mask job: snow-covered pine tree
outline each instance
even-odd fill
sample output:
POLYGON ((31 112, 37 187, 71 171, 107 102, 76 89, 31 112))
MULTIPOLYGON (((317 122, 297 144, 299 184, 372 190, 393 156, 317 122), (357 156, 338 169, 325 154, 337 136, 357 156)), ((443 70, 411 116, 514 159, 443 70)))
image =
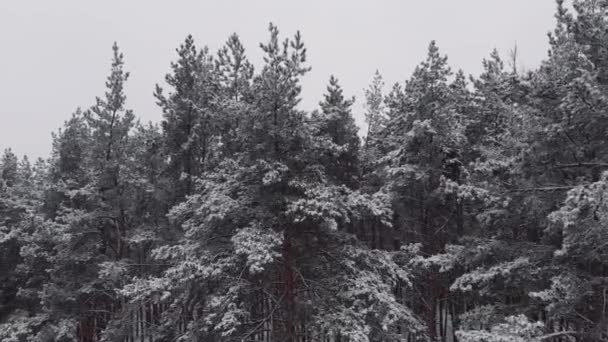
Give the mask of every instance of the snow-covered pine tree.
POLYGON ((329 143, 346 151, 352 148, 354 130, 348 109, 349 103, 342 98, 337 85, 332 86, 327 102, 325 117, 312 120, 296 108, 300 93, 299 78, 309 69, 304 66, 305 50, 299 34, 279 44, 278 28, 270 25, 270 42, 262 45, 266 63, 254 80, 253 112, 240 116, 240 138, 250 143, 201 177, 194 194, 173 208, 169 216, 172 223, 183 227, 183 237, 178 243, 157 248, 154 253, 157 258, 172 265, 160 276, 136 280, 121 291, 136 303, 156 300, 167 304, 172 309, 165 311, 159 333, 163 338, 226 341, 235 339, 273 341, 319 340, 330 337, 358 341, 381 338, 396 338, 400 334, 421 332, 422 327, 406 306, 391 294, 397 282, 408 283, 408 272, 398 266, 391 253, 370 249, 347 230, 349 226, 363 220, 375 219, 380 225, 390 226, 390 212, 385 194, 362 194, 348 187, 331 173, 337 160, 319 159, 319 148, 329 143))
POLYGON ((361 144, 358 134, 358 128, 355 123, 351 110, 354 98, 348 99, 344 97, 343 91, 335 77, 331 75, 324 100, 320 102, 321 111, 311 113, 316 137, 315 142, 319 144, 319 156, 323 159, 319 162, 324 165, 324 172, 333 182, 346 185, 351 188, 357 188, 359 184, 359 148, 361 144))
POLYGON ((177 61, 171 63, 172 72, 165 77, 165 81, 171 88, 171 92, 165 96, 162 86, 156 85, 155 96, 159 105, 163 111, 163 118, 162 125, 166 154, 169 161, 168 173, 173 179, 174 201, 180 201, 187 195, 192 193, 196 177, 200 176, 208 166, 211 146, 216 130, 211 108, 213 100, 217 93, 218 83, 214 71, 213 60, 206 47, 199 49, 195 45, 193 37, 189 35, 177 50, 179 57, 177 61))

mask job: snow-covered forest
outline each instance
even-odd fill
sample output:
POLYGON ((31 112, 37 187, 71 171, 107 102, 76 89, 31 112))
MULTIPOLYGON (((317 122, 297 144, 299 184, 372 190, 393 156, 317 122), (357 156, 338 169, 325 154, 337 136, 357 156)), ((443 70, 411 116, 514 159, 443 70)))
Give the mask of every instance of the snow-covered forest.
POLYGON ((90 108, 77 110, 53 136, 52 155, 32 162, 5 149, 0 160, 0 342, 128 341, 267 342, 391 342, 608 341, 608 35, 608 0, 576 0, 569 10, 558 0, 556 28, 549 34, 550 51, 538 69, 523 71, 517 68, 516 54, 502 57, 495 51, 482 61, 483 72, 475 77, 449 67, 449 59, 434 42, 407 82, 388 86, 376 72, 364 94, 366 127, 358 128, 353 118, 353 98, 343 92, 339 80, 332 76, 316 111, 299 110, 302 77, 311 69, 306 60, 305 33, 287 37, 271 24, 267 40, 259 45, 265 55, 262 68, 253 67, 236 33, 216 52, 196 44, 190 35, 178 46, 175 61, 169 64, 165 87, 157 86, 154 95, 164 117, 159 124, 141 124, 130 107, 124 84, 129 81, 128 62, 115 43, 105 91, 90 108))

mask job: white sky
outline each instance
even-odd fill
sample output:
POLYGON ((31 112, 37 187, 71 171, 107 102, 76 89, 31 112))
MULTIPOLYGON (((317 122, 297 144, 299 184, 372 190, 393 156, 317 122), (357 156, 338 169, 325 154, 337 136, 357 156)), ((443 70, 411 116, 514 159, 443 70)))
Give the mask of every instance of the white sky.
POLYGON ((0 0, 0 148, 12 147, 15 153, 45 158, 51 150, 51 135, 77 107, 86 108, 93 104, 95 96, 103 95, 105 78, 109 72, 112 42, 116 40, 125 54, 126 68, 132 74, 127 86, 128 105, 143 122, 160 121, 161 115, 152 95, 155 83, 162 83, 172 61, 176 58, 175 48, 191 33, 199 46, 206 45, 215 53, 233 31, 239 34, 251 61, 259 67, 262 58, 258 44, 266 41, 268 22, 277 24, 283 37, 300 30, 308 50, 308 63, 313 69, 304 79, 302 109, 316 109, 331 73, 337 76, 347 95, 356 95, 355 116, 361 125, 363 90, 369 84, 375 70, 379 69, 385 78, 387 91, 396 82, 403 82, 425 55, 429 41, 434 38, 454 69, 462 68, 468 74, 479 74, 482 59, 495 47, 506 57, 510 49, 517 43, 521 67, 532 69, 545 57, 548 48, 547 35, 554 25, 555 0, 222 0, 164 0, 114 0, 94 1, 72 0, 0 0))

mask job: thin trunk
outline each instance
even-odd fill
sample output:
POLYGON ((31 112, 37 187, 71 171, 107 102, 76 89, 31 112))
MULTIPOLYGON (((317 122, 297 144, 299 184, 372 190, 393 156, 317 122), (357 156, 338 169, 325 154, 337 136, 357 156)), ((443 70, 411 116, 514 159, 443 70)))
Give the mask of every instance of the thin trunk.
POLYGON ((286 323, 285 321, 286 335, 285 342, 296 342, 296 318, 295 314, 296 298, 296 291, 295 276, 293 268, 293 248, 291 238, 286 235, 283 246, 283 259, 285 264, 284 273, 286 308, 286 323))

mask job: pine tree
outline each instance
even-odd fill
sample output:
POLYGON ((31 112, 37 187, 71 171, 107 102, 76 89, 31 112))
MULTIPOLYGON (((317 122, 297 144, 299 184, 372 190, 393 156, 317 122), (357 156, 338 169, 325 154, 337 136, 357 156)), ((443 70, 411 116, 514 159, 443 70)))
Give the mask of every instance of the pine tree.
POLYGON ((365 119, 368 126, 365 141, 366 148, 373 144, 372 140, 378 137, 375 136, 384 124, 384 102, 383 87, 384 85, 383 78, 377 69, 370 85, 365 91, 366 106, 365 119))
POLYGON ((172 88, 172 92, 165 96, 160 85, 156 86, 155 96, 163 112, 162 126, 166 152, 169 162, 168 173, 173 177, 175 193, 175 201, 179 201, 186 195, 191 194, 194 186, 194 179, 202 174, 208 166, 212 142, 215 135, 215 127, 211 108, 213 100, 216 95, 218 86, 211 57, 208 52, 207 48, 199 49, 195 46, 193 37, 189 35, 177 50, 179 58, 176 62, 171 63, 172 73, 166 75, 165 79, 168 85, 172 88))
POLYGON ((327 93, 324 96, 324 101, 320 102, 321 112, 313 112, 312 118, 316 127, 315 135, 320 140, 322 145, 319 152, 324 160, 321 163, 325 165, 325 174, 340 183, 344 184, 352 188, 358 186, 359 168, 359 154, 360 140, 357 133, 358 130, 351 112, 351 108, 355 98, 345 99, 337 79, 331 75, 327 89, 327 93))
MULTIPOLYGON (((46 271, 47 264, 44 259, 44 253, 49 252, 45 246, 37 245, 36 232, 46 225, 41 214, 43 195, 47 177, 46 166, 38 161, 33 169, 26 156, 20 162, 11 150, 6 149, 2 165, 3 184, 0 188, 0 260, 0 268, 0 340, 12 340, 39 337, 40 326, 47 317, 41 309, 39 291, 47 280, 46 271)), ((51 244, 47 235, 45 245, 51 244)), ((57 336, 60 341, 62 337, 60 332, 57 336)))
POLYGON ((223 156, 232 156, 240 151, 250 143, 243 138, 243 130, 247 129, 247 118, 253 110, 254 94, 252 90, 254 71, 253 65, 248 61, 244 48, 237 35, 233 34, 218 52, 218 57, 215 62, 215 70, 220 81, 221 95, 215 102, 216 115, 214 119, 220 133, 219 141, 216 145, 218 160, 223 156))
POLYGON ((253 65, 247 59, 244 47, 240 41, 239 36, 235 33, 229 37, 225 45, 218 52, 218 58, 215 63, 221 84, 229 98, 236 102, 251 97, 251 81, 254 71, 253 65))
POLYGON ((195 193, 172 209, 169 215, 172 224, 183 227, 183 238, 175 244, 157 248, 154 253, 158 260, 172 264, 161 276, 136 280, 122 290, 135 304, 153 301, 156 294, 163 293, 161 302, 172 303, 175 309, 165 312, 159 331, 163 338, 175 338, 180 334, 189 338, 228 340, 237 338, 294 341, 302 336, 312 339, 341 336, 353 340, 393 336, 398 331, 421 332, 421 325, 406 306, 391 295, 392 287, 397 281, 407 282, 407 272, 400 268, 391 253, 371 250, 348 231, 360 221, 373 220, 390 227, 390 210, 384 193, 363 194, 347 187, 333 172, 339 164, 336 160, 319 158, 319 149, 325 142, 340 146, 345 152, 356 145, 356 134, 349 111, 350 101, 344 99, 335 80, 322 106, 326 110, 312 121, 295 107, 299 100, 299 78, 308 68, 303 66, 305 48, 298 33, 279 48, 277 28, 270 25, 270 43, 261 45, 266 54, 266 64, 254 79, 254 115, 245 112, 239 119, 244 128, 239 139, 252 142, 205 174, 198 183, 195 193), (187 322, 177 332, 173 327, 185 317, 187 322), (384 330, 374 331, 375 326, 386 326, 384 330))
POLYGON ((114 43, 111 70, 106 82, 106 92, 104 98, 97 98, 95 106, 81 114, 79 110, 66 124, 65 129, 55 136, 55 149, 51 169, 51 183, 45 201, 51 219, 31 233, 30 244, 44 251, 50 248, 52 252, 42 253, 44 263, 48 265, 48 276, 39 292, 42 312, 51 313, 39 328, 38 334, 42 340, 51 340, 59 330, 64 339, 94 339, 99 337, 111 318, 113 312, 120 309, 117 300, 113 295, 116 283, 104 276, 107 268, 122 264, 129 254, 128 234, 132 223, 130 208, 133 185, 128 176, 130 134, 134 125, 134 114, 125 108, 124 84, 129 75, 124 70, 123 56, 114 43), (55 237, 49 237, 49 229, 55 233, 55 237))
MULTIPOLYGON (((448 81, 453 74, 447 63, 447 57, 440 54, 435 42, 430 43, 426 59, 416 69, 404 87, 395 86, 387 98, 388 120, 380 134, 383 138, 378 149, 383 153, 380 176, 384 183, 383 187, 389 189, 394 211, 393 224, 399 234, 387 234, 376 230, 374 226, 370 226, 372 247, 387 248, 398 247, 404 243, 420 243, 422 253, 432 255, 442 253, 448 243, 452 243, 463 233, 463 211, 462 202, 465 198, 467 186, 463 168, 462 151, 466 143, 462 115, 464 87, 462 77, 457 77, 453 84, 448 81)), ((440 278, 435 268, 417 270, 417 282, 425 285, 414 289, 430 304, 415 303, 420 308, 418 313, 425 318, 428 334, 432 337, 445 335, 445 323, 439 318, 455 314, 450 312, 450 299, 448 291, 450 275, 440 278)))
POLYGON ((606 155, 608 62, 605 44, 608 21, 606 0, 575 0, 570 11, 558 0, 556 29, 549 36, 550 54, 538 69, 527 72, 507 68, 496 50, 483 60, 481 75, 467 78, 463 70, 453 73, 434 41, 406 84, 395 84, 386 95, 378 71, 365 93, 367 133, 362 147, 353 118, 353 98, 347 97, 333 75, 318 109, 310 113, 300 110, 302 78, 307 74, 306 49, 299 33, 281 41, 277 27, 269 25, 269 40, 261 45, 265 63, 255 72, 236 33, 213 57, 187 36, 166 80, 171 89, 166 96, 158 86, 155 95, 164 114, 161 125, 140 125, 126 105, 124 60, 115 43, 106 92, 89 110, 77 110, 54 136, 51 158, 33 163, 6 149, 0 160, 0 341, 133 341, 137 340, 248 341, 523 341, 601 341, 607 339, 607 257, 608 179, 606 155))
POLYGON ((0 175, 2 180, 3 186, 11 187, 17 182, 18 172, 18 157, 14 154, 10 148, 4 150, 1 163, 1 173, 0 175))

